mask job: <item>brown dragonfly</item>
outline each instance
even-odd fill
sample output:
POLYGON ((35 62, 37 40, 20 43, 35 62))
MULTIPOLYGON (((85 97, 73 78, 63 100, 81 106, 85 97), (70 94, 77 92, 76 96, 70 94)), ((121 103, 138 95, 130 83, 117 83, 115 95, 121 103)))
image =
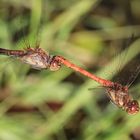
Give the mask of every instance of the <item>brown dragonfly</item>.
POLYGON ((112 102, 116 105, 124 110, 129 114, 137 114, 135 113, 139 112, 139 105, 137 101, 132 98, 129 94, 129 91, 128 86, 123 86, 122 84, 97 77, 97 76, 72 63, 68 60, 61 56, 57 56, 50 55, 44 50, 38 46, 35 48, 27 47, 26 49, 22 50, 10 50, 2 48, 0 48, 0 54, 1 54, 14 57, 23 62, 24 63, 31 65, 31 67, 35 68, 36 69, 50 69, 51 71, 55 71, 59 70, 62 64, 76 71, 97 82, 103 86, 106 90, 112 102))

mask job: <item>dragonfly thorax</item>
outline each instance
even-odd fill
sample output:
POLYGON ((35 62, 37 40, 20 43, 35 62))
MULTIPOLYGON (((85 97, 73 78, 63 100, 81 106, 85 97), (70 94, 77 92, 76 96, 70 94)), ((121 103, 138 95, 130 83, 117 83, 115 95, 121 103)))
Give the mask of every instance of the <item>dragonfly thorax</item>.
POLYGON ((107 89, 107 93, 112 102, 119 107, 123 108, 125 105, 130 99, 130 98, 127 92, 123 92, 125 91, 118 89, 120 90, 116 90, 109 88, 107 89))
POLYGON ((44 69, 48 68, 49 64, 48 62, 50 58, 49 56, 50 55, 46 53, 43 49, 39 48, 28 48, 24 51, 26 52, 25 55, 17 57, 21 60, 21 61, 32 66, 33 68, 38 69, 44 69))
POLYGON ((132 99, 132 98, 128 93, 128 88, 127 86, 123 86, 120 84, 115 83, 113 87, 111 87, 107 88, 107 93, 109 96, 112 102, 119 107, 123 109, 129 114, 134 114, 138 112, 139 110, 139 105, 137 101, 132 99))

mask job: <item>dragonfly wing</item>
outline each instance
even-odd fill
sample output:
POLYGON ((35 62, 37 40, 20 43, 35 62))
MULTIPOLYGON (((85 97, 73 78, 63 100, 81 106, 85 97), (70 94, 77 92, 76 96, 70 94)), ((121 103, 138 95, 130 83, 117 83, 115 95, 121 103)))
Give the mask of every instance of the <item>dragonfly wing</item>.
POLYGON ((139 61, 140 57, 138 57, 128 63, 115 77, 113 80, 116 82, 117 82, 125 86, 126 86, 130 87, 133 82, 134 82, 138 75, 140 71, 140 65, 139 61))

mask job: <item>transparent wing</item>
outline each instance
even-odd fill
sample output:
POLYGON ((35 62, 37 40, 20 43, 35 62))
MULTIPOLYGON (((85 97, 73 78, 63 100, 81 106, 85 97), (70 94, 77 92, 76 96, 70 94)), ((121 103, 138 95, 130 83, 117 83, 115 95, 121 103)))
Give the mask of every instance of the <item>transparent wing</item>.
POLYGON ((130 47, 126 49, 121 57, 120 61, 121 65, 120 67, 119 65, 117 66, 121 68, 120 69, 119 73, 115 76, 114 81, 121 83, 119 84, 130 86, 134 81, 138 75, 140 71, 140 62, 139 64, 140 56, 140 48, 137 43, 139 42, 137 41, 135 41, 130 47))
POLYGON ((120 83, 120 84, 125 85, 129 87, 130 87, 137 77, 140 71, 140 64, 139 62, 140 56, 137 57, 129 62, 122 70, 123 71, 121 71, 117 74, 115 78, 117 78, 114 80, 120 83))

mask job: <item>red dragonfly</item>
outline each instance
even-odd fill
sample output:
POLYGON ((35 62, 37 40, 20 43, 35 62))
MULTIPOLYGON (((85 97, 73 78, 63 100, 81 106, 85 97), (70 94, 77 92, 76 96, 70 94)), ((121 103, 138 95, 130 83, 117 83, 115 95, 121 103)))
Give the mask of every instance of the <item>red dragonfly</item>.
POLYGON ((83 69, 72 63, 68 60, 61 56, 52 56, 50 55, 44 50, 38 46, 35 48, 28 47, 24 50, 11 50, 0 48, 0 54, 15 57, 24 63, 31 65, 33 68, 38 69, 48 69, 48 67, 51 71, 55 71, 59 70, 62 64, 88 77, 102 85, 104 87, 105 87, 108 94, 112 102, 116 105, 124 110, 129 114, 134 114, 138 113, 140 108, 138 102, 131 97, 128 92, 128 86, 123 86, 122 84, 103 79, 83 69))

